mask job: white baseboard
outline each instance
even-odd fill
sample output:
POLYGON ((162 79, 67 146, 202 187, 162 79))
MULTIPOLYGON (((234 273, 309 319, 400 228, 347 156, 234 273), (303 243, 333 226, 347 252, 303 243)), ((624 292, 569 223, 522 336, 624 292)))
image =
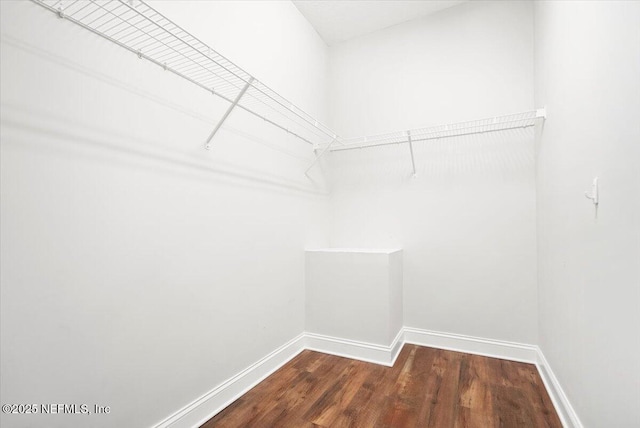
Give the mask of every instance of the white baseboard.
POLYGON ((237 399, 304 350, 304 333, 296 337, 239 373, 178 411, 158 424, 153 428, 187 428, 198 427, 237 399))
POLYGON ((158 424, 153 428, 193 428, 198 427, 230 404, 289 361, 306 348, 311 350, 388 366, 392 366, 405 343, 480 355, 521 362, 536 364, 539 372, 564 427, 569 428, 583 428, 581 423, 544 356, 538 346, 511 342, 404 327, 398 333, 391 345, 385 346, 310 333, 303 333, 275 350, 265 357, 186 406, 158 424))
POLYGON ((577 414, 570 403, 559 382, 552 370, 549 364, 541 350, 537 347, 537 360, 536 365, 543 381, 546 389, 552 401, 564 427, 569 428, 584 428, 577 414))
POLYGON ((583 426, 559 383, 550 366, 539 347, 532 345, 461 335, 404 327, 404 342, 425 346, 462 352, 509 360, 535 364, 562 423, 565 428, 583 428, 583 426))
POLYGON ((401 329, 389 346, 380 345, 328 336, 312 333, 305 333, 306 349, 348 358, 389 366, 393 365, 403 345, 403 330, 401 329))
POLYGON ((474 337, 470 336, 447 333, 425 330, 408 327, 404 327, 404 342, 424 346, 461 352, 486 356, 496 358, 529 363, 536 363, 538 350, 536 346, 532 345, 474 337))

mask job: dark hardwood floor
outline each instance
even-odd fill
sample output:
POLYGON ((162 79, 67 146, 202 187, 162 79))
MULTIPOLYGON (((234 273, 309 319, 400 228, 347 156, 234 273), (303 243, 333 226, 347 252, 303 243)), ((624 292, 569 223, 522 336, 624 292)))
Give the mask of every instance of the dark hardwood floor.
POLYGON ((405 344, 393 368, 305 350, 288 363, 203 425, 204 428, 221 427, 452 427, 562 427, 561 423, 534 365, 405 344))

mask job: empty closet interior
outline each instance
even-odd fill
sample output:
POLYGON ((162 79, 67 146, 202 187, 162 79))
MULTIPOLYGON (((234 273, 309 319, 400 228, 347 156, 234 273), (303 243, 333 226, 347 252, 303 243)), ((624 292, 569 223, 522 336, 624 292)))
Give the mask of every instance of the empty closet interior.
MULTIPOLYGON (((640 1, 241 1, 27 0, 0 2, 1 246, 1 426, 187 427, 228 425, 213 418, 238 399, 274 395, 263 380, 280 368, 325 363, 327 380, 343 366, 391 379, 380 371, 415 359, 457 361, 454 374, 467 363, 486 374, 495 358, 512 362, 522 376, 536 376, 562 427, 634 427, 640 422, 640 1)), ((347 416, 310 407, 316 426, 341 426, 347 416)))

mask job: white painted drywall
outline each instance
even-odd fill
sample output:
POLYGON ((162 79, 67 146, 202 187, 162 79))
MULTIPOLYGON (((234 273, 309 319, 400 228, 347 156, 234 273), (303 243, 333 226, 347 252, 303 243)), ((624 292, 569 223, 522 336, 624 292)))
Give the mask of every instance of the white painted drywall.
POLYGON ((438 0, 424 1, 402 0, 385 1, 375 0, 339 1, 322 0, 291 0, 316 30, 327 44, 331 46, 370 33, 445 9, 460 3, 465 0, 438 0))
MULTIPOLYGON (((109 416, 1 415, 1 426, 130 427, 152 426, 304 331, 304 246, 326 245, 324 223, 327 198, 322 188, 302 175, 313 158, 310 147, 242 112, 234 112, 215 140, 212 152, 203 151, 204 140, 228 105, 200 89, 31 3, 1 1, 1 277, 2 403, 100 404, 112 407, 109 416)), ((323 117, 325 45, 290 2, 158 2, 159 9, 312 113, 323 117)))
POLYGON ((305 282, 306 309, 305 314, 305 332, 389 347, 402 328, 402 250, 374 250, 358 251, 351 249, 340 250, 335 248, 326 250, 316 249, 306 251, 305 282))
MULTIPOLYGON (((331 153, 332 199, 332 247, 402 247, 404 264, 404 320, 405 326, 516 342, 535 343, 537 336, 535 180, 532 129, 414 144, 418 177, 412 180, 408 145, 331 153)), ((422 19, 399 25, 331 48, 329 56, 330 115, 332 126, 342 135, 351 136, 481 118, 533 109, 533 26, 532 5, 528 2, 467 2, 422 19)))
POLYGON ((585 427, 640 427, 640 2, 593 2, 555 1, 535 3, 536 103, 547 106, 549 118, 541 132, 537 157, 539 271, 540 347, 585 427), (600 202, 596 218, 594 206, 582 193, 589 190, 594 176, 599 176, 600 202))
POLYGON ((530 2, 492 2, 478 1, 454 6, 426 17, 401 24, 331 47, 329 51, 329 118, 336 132, 345 138, 480 118, 526 110, 532 108, 533 40, 532 6, 530 2))

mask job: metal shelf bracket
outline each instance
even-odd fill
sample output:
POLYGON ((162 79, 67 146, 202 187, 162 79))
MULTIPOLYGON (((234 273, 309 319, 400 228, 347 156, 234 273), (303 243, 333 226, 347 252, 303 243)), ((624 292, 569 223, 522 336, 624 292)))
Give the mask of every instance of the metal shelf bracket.
POLYGON ((414 179, 417 175, 415 163, 413 147, 411 133, 410 129, 407 133, 408 142, 411 156, 412 168, 413 171, 412 176, 414 179))
POLYGON ((232 111, 237 105, 241 99, 253 82, 255 78, 251 77, 238 94, 232 103, 217 124, 207 139, 205 145, 206 150, 210 150, 211 146, 211 141, 212 139, 226 120, 232 111))

